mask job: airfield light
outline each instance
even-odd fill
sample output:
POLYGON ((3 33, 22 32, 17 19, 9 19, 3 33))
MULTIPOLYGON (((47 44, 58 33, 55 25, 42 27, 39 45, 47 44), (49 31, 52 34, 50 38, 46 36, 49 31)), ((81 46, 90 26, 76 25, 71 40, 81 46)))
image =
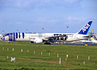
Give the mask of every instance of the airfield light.
POLYGON ((28 33, 28 29, 26 29, 26 33, 28 33))
POLYGON ((68 30, 69 26, 67 26, 67 32, 68 34, 68 30))
POLYGON ((42 34, 44 32, 44 28, 42 28, 42 34))
POLYGON ((4 33, 4 30, 1 31, 4 33))
POLYGON ((17 32, 18 34, 18 30, 17 28, 17 32))

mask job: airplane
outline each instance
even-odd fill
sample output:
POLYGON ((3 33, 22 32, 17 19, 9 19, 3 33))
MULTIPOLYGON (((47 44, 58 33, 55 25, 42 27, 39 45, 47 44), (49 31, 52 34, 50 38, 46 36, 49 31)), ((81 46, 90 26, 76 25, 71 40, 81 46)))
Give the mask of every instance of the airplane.
MULTIPOLYGON (((0 34, 0 38, 1 38, 2 34, 0 34)), ((2 39, 0 39, 0 40, 1 40, 2 39)))
POLYGON ((97 43, 97 39, 95 35, 92 35, 94 36, 89 39, 89 40, 93 42, 91 43, 97 43))
POLYGON ((95 35, 94 34, 94 38, 97 42, 97 39, 95 35))
POLYGON ((10 33, 6 33, 2 35, 1 40, 4 41, 30 41, 32 43, 40 43, 44 42, 45 44, 49 44, 59 41, 64 41, 68 42, 82 40, 86 40, 91 36, 87 35, 89 30, 92 23, 92 21, 88 21, 90 22, 86 23, 86 25, 81 28, 77 33, 27 33, 21 32, 23 33, 18 32, 14 33, 16 32, 10 33))

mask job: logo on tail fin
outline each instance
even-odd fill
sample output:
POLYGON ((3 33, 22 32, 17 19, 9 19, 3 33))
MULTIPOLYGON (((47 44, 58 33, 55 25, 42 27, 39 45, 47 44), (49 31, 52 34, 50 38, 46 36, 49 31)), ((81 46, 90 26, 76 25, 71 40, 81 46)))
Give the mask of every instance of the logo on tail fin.
POLYGON ((90 25, 89 24, 85 24, 87 25, 83 27, 82 30, 84 32, 88 29, 90 25))
POLYGON ((92 21, 89 21, 85 26, 81 28, 81 30, 77 33, 80 34, 85 34, 86 35, 87 34, 92 23, 92 21))

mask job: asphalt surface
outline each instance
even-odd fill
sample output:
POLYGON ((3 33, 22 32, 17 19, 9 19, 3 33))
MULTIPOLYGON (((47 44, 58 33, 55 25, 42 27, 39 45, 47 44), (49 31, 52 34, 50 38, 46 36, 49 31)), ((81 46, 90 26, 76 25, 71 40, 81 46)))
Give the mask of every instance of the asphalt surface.
MULTIPOLYGON (((51 45, 81 45, 85 46, 85 44, 81 44, 73 43, 58 43, 60 44, 56 43, 52 43, 51 45)), ((95 44, 90 43, 86 45, 90 46, 97 46, 97 44, 96 44, 95 44)))

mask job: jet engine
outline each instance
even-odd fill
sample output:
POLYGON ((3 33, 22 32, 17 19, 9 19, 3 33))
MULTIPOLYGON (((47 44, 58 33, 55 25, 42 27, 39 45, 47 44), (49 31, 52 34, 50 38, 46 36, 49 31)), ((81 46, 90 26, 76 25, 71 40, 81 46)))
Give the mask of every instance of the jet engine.
POLYGON ((68 37, 69 36, 63 35, 58 37, 57 36, 56 40, 61 40, 66 41, 68 37))
POLYGON ((39 38, 33 38, 32 40, 31 38, 31 43, 42 43, 43 41, 43 39, 39 38))

